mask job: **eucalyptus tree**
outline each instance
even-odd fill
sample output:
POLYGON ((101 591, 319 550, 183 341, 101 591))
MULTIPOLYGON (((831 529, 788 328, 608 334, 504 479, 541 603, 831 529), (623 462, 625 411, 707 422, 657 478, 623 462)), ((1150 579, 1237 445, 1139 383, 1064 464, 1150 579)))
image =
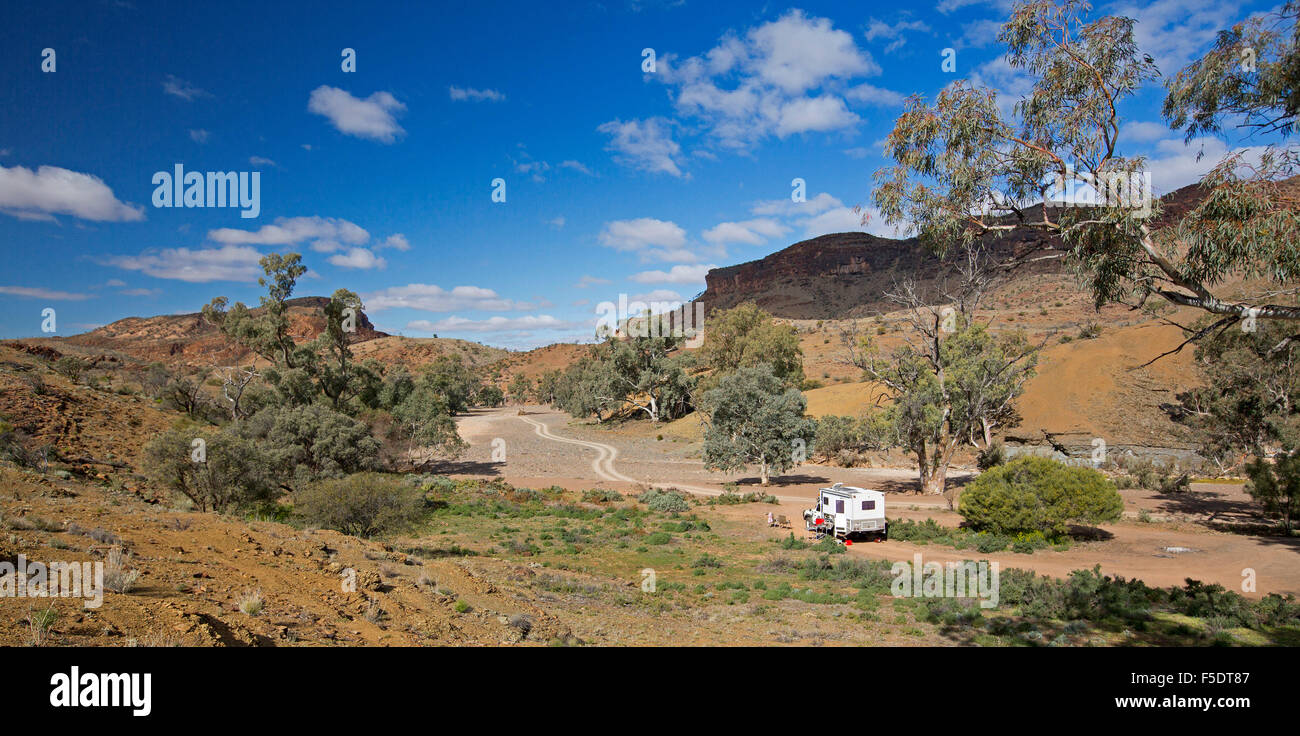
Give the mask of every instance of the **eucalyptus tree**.
MULTIPOLYGON (((1032 78, 1031 91, 1004 115, 995 90, 960 80, 947 86, 930 105, 920 96, 910 97, 887 139, 885 149, 894 164, 877 172, 873 198, 885 221, 914 229, 926 245, 939 251, 1018 231, 1035 231, 1045 236, 1032 241, 1033 258, 1069 258, 1080 271, 1097 304, 1118 303, 1141 306, 1153 297, 1219 315, 1221 324, 1243 319, 1300 320, 1300 306, 1271 300, 1295 295, 1288 286, 1300 268, 1300 206, 1294 185, 1284 181, 1297 172, 1297 152, 1275 144, 1253 159, 1232 153, 1201 180, 1207 196, 1170 227, 1159 227, 1161 204, 1151 196, 1145 157, 1123 155, 1121 105, 1160 74, 1153 58, 1137 47, 1133 19, 1111 15, 1087 21, 1088 5, 1080 0, 1032 0, 1016 4, 1000 33, 1010 66, 1032 78), (1091 191, 1091 206, 1030 206, 1048 201, 1070 181, 1091 191), (1227 298, 1222 282, 1231 277, 1263 277, 1271 283, 1255 295, 1227 298)), ((1296 111, 1296 3, 1291 0, 1271 25, 1253 22, 1221 36, 1215 50, 1170 80, 1165 112, 1171 125, 1194 133, 1218 130, 1227 118, 1244 117, 1265 129, 1288 133, 1296 111), (1249 78, 1231 68, 1230 58, 1247 43, 1256 43, 1255 70, 1249 78)), ((1032 256, 1025 249, 1002 266, 1009 267, 1032 256)))

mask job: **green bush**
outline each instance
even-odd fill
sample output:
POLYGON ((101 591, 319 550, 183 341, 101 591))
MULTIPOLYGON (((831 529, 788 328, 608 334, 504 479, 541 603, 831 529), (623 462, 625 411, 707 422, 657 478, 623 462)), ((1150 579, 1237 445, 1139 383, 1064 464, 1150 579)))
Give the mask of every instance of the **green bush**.
POLYGON ((842 450, 856 449, 863 445, 864 441, 861 422, 852 416, 842 416, 828 415, 818 419, 813 445, 814 451, 826 456, 834 456, 842 450))
POLYGON ((202 511, 213 510, 220 512, 271 500, 277 492, 275 458, 266 453, 262 445, 239 436, 229 428, 218 430, 196 427, 189 429, 171 429, 155 436, 144 447, 143 470, 151 480, 173 492, 184 495, 202 511))
POLYGON ((1006 463, 1007 460, 1005 447, 1001 441, 994 441, 990 445, 979 452, 977 458, 977 464, 981 471, 986 471, 992 468, 1006 463))
POLYGON ((664 513, 676 513, 688 511, 690 507, 685 498, 680 492, 670 490, 650 489, 641 494, 637 499, 645 504, 652 510, 664 513))
POLYGON ((425 510, 423 493, 397 477, 373 473, 359 473, 342 478, 325 480, 307 487, 295 494, 295 512, 308 522, 356 536, 365 537, 408 529, 421 518, 425 510))
POLYGON ((1050 459, 1038 457, 1023 457, 983 473, 966 487, 960 498, 959 512, 972 528, 1002 535, 1038 531, 1049 537, 1066 536, 1069 523, 1099 524, 1120 519, 1124 504, 1114 485, 1100 473, 1090 468, 1068 466, 1050 459))

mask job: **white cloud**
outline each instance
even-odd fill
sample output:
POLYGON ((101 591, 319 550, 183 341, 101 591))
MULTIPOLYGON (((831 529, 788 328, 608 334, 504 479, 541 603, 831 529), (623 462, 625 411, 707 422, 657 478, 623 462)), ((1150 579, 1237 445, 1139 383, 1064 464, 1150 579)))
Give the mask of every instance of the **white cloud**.
POLYGON ((506 96, 498 91, 491 89, 462 88, 454 86, 450 86, 449 91, 450 99, 454 101, 483 101, 500 102, 505 100, 506 96))
POLYGON ((333 255, 328 258, 328 262, 336 266, 353 269, 367 270, 372 269, 385 269, 387 264, 385 259, 377 256, 367 248, 350 248, 346 252, 333 255))
POLYGON ((120 294, 128 296, 156 296, 162 293, 161 289, 134 288, 130 289, 124 289, 119 291, 120 294))
MULTIPOLYGON (((1257 166, 1261 155, 1267 150, 1264 146, 1230 148, 1220 139, 1212 137, 1200 137, 1185 144, 1182 138, 1172 138, 1157 142, 1155 153, 1147 158, 1147 166, 1152 176, 1152 187, 1156 196, 1162 196, 1180 188, 1197 182, 1231 152, 1241 154, 1245 163, 1257 166)), ((1300 148, 1291 147, 1296 153, 1300 153, 1300 148)))
POLYGON ((617 119, 600 125, 596 130, 609 136, 611 140, 605 149, 615 153, 615 159, 623 164, 652 173, 666 173, 676 177, 683 176, 680 166, 681 148, 672 138, 669 121, 662 118, 651 118, 643 121, 633 120, 625 122, 617 119))
POLYGON ((629 277, 630 281, 646 284, 660 283, 683 284, 702 284, 708 271, 718 267, 715 263, 709 265, 675 265, 669 271, 655 270, 640 272, 629 277))
POLYGON ((779 112, 774 133, 781 139, 793 134, 816 131, 829 131, 852 126, 860 120, 858 116, 848 110, 843 99, 832 95, 822 95, 815 98, 798 98, 783 105, 779 112))
POLYGON ((190 129, 188 132, 191 139, 197 143, 204 144, 208 142, 211 136, 210 131, 202 129, 190 129))
POLYGON ((547 221, 547 225, 548 224, 558 229, 563 228, 567 222, 565 216, 559 216, 547 221))
POLYGON ((64 301, 79 301, 89 299, 93 295, 53 290, 36 287, 8 286, 0 286, 0 294, 20 297, 64 301))
POLYGON ((162 84, 165 93, 172 95, 187 101, 192 101, 199 98, 212 97, 210 93, 172 75, 167 75, 162 84))
POLYGON ((1139 50, 1154 57, 1158 67, 1164 76, 1172 76, 1212 44, 1219 31, 1228 28, 1240 19, 1242 4, 1237 0, 1156 0, 1143 5, 1125 1, 1102 7, 1101 11, 1109 15, 1119 15, 1135 19, 1134 38, 1139 50))
POLYGON ((1006 18, 1005 14, 999 19, 985 19, 975 20, 962 25, 962 35, 954 44, 955 49, 984 48, 997 42, 1006 18))
POLYGON ((370 313, 392 308, 406 308, 434 312, 447 312, 464 310, 507 311, 532 309, 533 305, 501 297, 494 290, 472 286, 459 286, 446 290, 436 285, 415 283, 404 286, 398 286, 363 295, 363 300, 370 313))
POLYGON ((583 275, 573 286, 573 288, 585 289, 595 285, 606 285, 612 283, 612 281, 608 279, 587 275, 583 275))
POLYGON ((756 215, 781 216, 808 216, 815 215, 833 208, 843 207, 842 202, 828 193, 823 192, 803 202, 795 202, 788 198, 758 202, 752 207, 751 212, 756 215))
POLYGON ((1122 126, 1118 140, 1125 142, 1147 143, 1167 137, 1171 132, 1169 127, 1165 124, 1152 122, 1130 121, 1122 126))
POLYGON ((1034 79, 1027 71, 1010 66, 1005 56, 1000 56, 975 68, 970 74, 969 81, 976 87, 984 86, 997 91, 997 104, 1004 117, 1012 120, 1015 103, 1031 93, 1034 79))
POLYGON ((263 157, 254 155, 249 158, 249 163, 254 166, 267 166, 276 167, 277 163, 273 160, 263 157))
POLYGON ((589 176, 595 176, 594 172, 580 162, 575 160, 565 160, 560 163, 558 167, 572 169, 589 176))
POLYGON ((753 245, 761 245, 769 238, 782 236, 788 232, 788 228, 776 220, 769 218, 759 218, 746 221, 734 222, 723 222, 705 231, 702 236, 705 240, 716 245, 722 245, 730 243, 739 243, 753 245))
POLYGON ((397 233, 390 236, 377 246, 378 249, 389 248, 404 252, 409 251, 411 247, 409 242, 404 234, 397 233))
POLYGON ((852 128, 860 119, 846 108, 842 90, 855 77, 880 74, 880 68, 867 52, 858 48, 851 34, 834 28, 828 19, 809 17, 794 9, 777 20, 750 29, 745 35, 727 34, 714 48, 699 56, 680 59, 671 54, 664 55, 656 79, 675 87, 675 105, 680 115, 699 119, 716 144, 729 150, 747 150, 767 136, 785 137, 796 134, 852 128))
POLYGON ((867 53, 857 48, 850 33, 832 28, 831 20, 824 18, 808 18, 800 10, 792 10, 779 19, 751 30, 748 34, 752 55, 745 64, 761 79, 793 95, 822 85, 827 78, 879 73, 879 68, 867 53))
MULTIPOLYGON (((988 5, 1000 11, 1006 11, 1010 9, 1011 5, 1011 0, 940 0, 935 8, 941 13, 946 15, 965 7, 979 5, 988 5)), ((1002 12, 1001 15, 1006 16, 1007 12, 1002 12)))
POLYGON ((271 224, 252 231, 230 228, 222 228, 210 231, 207 237, 216 242, 230 244, 266 245, 294 245, 309 241, 317 241, 313 248, 319 252, 332 252, 341 248, 340 242, 356 246, 367 242, 371 236, 365 229, 345 219, 314 216, 306 217, 278 218, 271 224))
POLYGON ((143 208, 119 202, 111 189, 98 177, 53 166, 41 166, 35 171, 19 166, 7 168, 0 165, 0 212, 24 219, 54 220, 53 215, 64 214, 92 221, 136 221, 144 219, 143 208))
POLYGON ((699 260, 698 256, 687 248, 686 232, 673 222, 649 218, 638 218, 633 220, 612 221, 605 225, 598 237, 601 244, 622 252, 635 252, 644 260, 653 259, 672 262, 694 262, 699 260))
POLYGON ((395 98, 391 93, 384 91, 375 92, 366 99, 360 99, 341 89, 323 85, 311 92, 308 107, 310 112, 324 116, 342 133, 385 143, 392 143, 405 132, 396 121, 394 114, 404 111, 406 106, 395 98))
POLYGON ((884 48, 885 53, 891 53, 905 45, 907 40, 905 34, 909 32, 931 32, 930 26, 922 21, 909 21, 901 20, 892 25, 884 21, 873 18, 868 21, 868 28, 864 35, 867 41, 882 39, 890 42, 884 48))
POLYGON ((666 289, 657 289, 646 293, 630 295, 629 302, 665 302, 676 305, 685 301, 681 295, 675 291, 666 289))
POLYGON ((862 224, 862 215, 847 207, 839 207, 827 211, 815 216, 804 219, 800 223, 804 228, 804 238, 810 238, 832 233, 851 232, 867 232, 867 227, 862 224))
POLYGON ((106 263, 125 270, 138 271, 154 277, 197 283, 216 281, 231 281, 248 282, 255 281, 263 273, 259 265, 262 255, 257 249, 247 246, 226 245, 219 248, 203 249, 176 248, 148 251, 136 256, 111 256, 105 259, 106 263))
POLYGON ((849 89, 845 92, 845 96, 848 100, 881 107, 901 107, 905 101, 905 96, 900 93, 866 83, 862 83, 849 89))
POLYGON ((426 320, 417 320, 406 324, 407 329, 436 333, 453 332, 487 333, 506 332, 525 330, 545 330, 572 329, 583 326, 583 322, 564 321, 550 315, 542 314, 509 318, 497 316, 481 320, 468 319, 454 316, 434 322, 426 320))

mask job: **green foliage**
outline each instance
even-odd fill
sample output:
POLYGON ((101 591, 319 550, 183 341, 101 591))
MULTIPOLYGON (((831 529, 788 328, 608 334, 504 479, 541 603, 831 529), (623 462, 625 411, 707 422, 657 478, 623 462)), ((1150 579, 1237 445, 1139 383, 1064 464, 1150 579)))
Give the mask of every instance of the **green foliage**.
POLYGON ((770 366, 772 374, 789 386, 800 387, 804 380, 801 351, 797 334, 793 326, 776 323, 770 314, 760 309, 752 302, 745 302, 731 309, 716 311, 710 316, 706 324, 704 343, 700 350, 701 364, 712 372, 701 386, 702 391, 713 388, 724 378, 742 368, 766 364, 770 366))
POLYGON ((1089 468, 1068 466, 1050 459, 1037 457, 1023 457, 983 473, 966 487, 960 498, 959 512, 973 528, 1000 534, 1038 531, 1053 537, 1066 535, 1070 523, 1098 524, 1118 520, 1122 514, 1123 502, 1113 484, 1100 473, 1089 468))
POLYGON ((1034 375, 1040 348, 1030 344, 1021 332, 994 335, 985 326, 971 324, 967 316, 954 314, 946 319, 938 309, 916 308, 913 321, 922 339, 898 347, 889 358, 882 357, 871 336, 861 337, 854 360, 868 378, 886 385, 893 402, 873 417, 870 434, 882 445, 903 447, 917 456, 922 489, 933 494, 944 491, 944 474, 959 443, 986 433, 991 426, 1013 427, 1020 421, 1012 403, 1023 391, 1024 382, 1034 375), (945 319, 954 320, 947 330, 943 324, 945 319))
POLYGON ((427 390, 426 395, 435 395, 441 397, 447 411, 453 414, 461 414, 468 410, 481 388, 481 381, 478 371, 466 363, 459 354, 442 355, 431 363, 424 367, 419 384, 427 390))
POLYGON ((390 411, 398 423, 398 434, 406 445, 406 452, 412 463, 418 466, 426 464, 435 458, 456 457, 468 446, 459 435, 444 394, 440 391, 438 381, 427 374, 407 391, 404 396, 390 411))
POLYGON ((977 458, 977 465, 980 470, 984 471, 1003 464, 1007 461, 1005 445, 1000 441, 995 441, 979 451, 977 458))
POLYGON ((1289 453, 1282 453, 1276 456, 1273 463, 1258 457, 1246 465, 1246 473, 1250 479, 1245 490, 1263 509, 1266 514, 1280 518, 1284 529, 1289 535, 1292 530, 1294 521, 1300 514, 1300 449, 1289 453))
MULTIPOLYGON (((1205 378, 1205 383, 1177 394, 1183 409, 1184 421, 1202 431, 1205 455, 1223 462, 1231 460, 1242 452, 1263 456, 1284 447, 1300 447, 1300 369, 1297 365, 1296 343, 1287 341, 1294 329, 1284 322, 1257 322, 1255 332, 1245 332, 1233 326, 1215 330, 1197 344, 1194 357, 1205 378), (1281 351, 1273 351, 1279 345, 1285 346, 1281 351)), ((1206 318, 1196 329, 1212 328, 1213 324, 1206 318)))
POLYGON ((534 394, 534 389, 532 381, 526 376, 522 374, 516 374, 512 379, 508 387, 509 396, 511 401, 518 404, 522 404, 528 402, 534 394))
POLYGON ((1290 133, 1300 112, 1300 28, 1296 23, 1300 5, 1293 0, 1282 5, 1276 13, 1255 15, 1219 33, 1214 48, 1166 81, 1168 93, 1162 111, 1174 129, 1185 129, 1188 140, 1200 135, 1222 133, 1223 120, 1243 118, 1248 127, 1290 133))
POLYGON ((813 449, 818 453, 827 457, 833 457, 844 451, 858 450, 868 444, 868 437, 863 420, 849 416, 826 415, 816 420, 816 432, 814 436, 813 449))
POLYGON ((610 503, 624 500, 623 497, 618 491, 603 489, 588 489, 583 492, 582 499, 584 502, 595 503, 610 503))
POLYGON ((498 407, 502 406, 505 400, 505 396, 501 389, 493 385, 488 385, 480 389, 477 395, 476 400, 477 405, 492 408, 498 407))
MULTIPOLYGON (((1152 56, 1137 47, 1134 19, 1120 16, 1085 18, 1091 7, 1083 0, 1021 0, 1014 7, 998 38, 1007 46, 1006 64, 1028 77, 1029 92, 1005 119, 995 90, 960 81, 945 87, 930 105, 919 94, 909 99, 884 145, 895 165, 877 172, 873 198, 887 223, 915 227, 924 243, 938 250, 1023 229, 1059 237, 1061 254, 1070 256, 1098 303, 1139 303, 1151 296, 1223 316, 1228 323, 1243 318, 1300 320, 1300 307, 1265 303, 1300 269, 1300 252, 1289 245, 1300 239, 1300 209, 1282 183, 1300 168, 1297 153, 1274 144, 1252 162, 1240 151, 1227 155, 1202 181, 1208 197, 1167 227, 1154 228, 1161 204, 1132 183, 1149 167, 1143 158, 1120 155, 1126 147, 1123 122, 1118 112, 1137 91, 1160 75, 1152 56), (1027 217, 1022 204, 1047 199, 1071 181, 1099 193, 1093 206, 1060 208, 1027 217), (1255 294, 1222 299, 1213 290, 1224 278, 1262 276, 1272 281, 1255 294)), ((1211 53, 1171 79, 1165 113, 1175 127, 1187 126, 1188 135, 1215 129, 1225 119, 1272 131, 1289 130, 1296 113, 1298 65, 1295 2, 1287 3, 1277 19, 1254 20, 1221 36, 1211 53), (1257 43, 1258 70, 1242 69, 1242 49, 1257 43)))
POLYGON ((144 448, 144 472, 150 479, 171 491, 184 495, 202 511, 211 510, 223 512, 230 508, 258 503, 274 498, 279 474, 275 458, 263 450, 261 443, 240 436, 229 428, 215 431, 196 428, 191 430, 171 429, 152 438, 144 448), (204 441, 196 446, 195 439, 204 441))
POLYGON ((380 442, 372 436, 366 424, 319 404, 263 410, 249 418, 231 425, 232 430, 256 444, 262 453, 274 459, 275 466, 284 480, 298 487, 322 478, 336 478, 351 473, 373 469, 377 464, 380 442))
POLYGON ((64 376, 74 383, 78 381, 83 372, 88 368, 88 364, 83 360, 75 356, 65 355, 55 361, 53 367, 56 372, 64 376))
POLYGON ((694 381, 687 371, 694 363, 692 354, 679 351, 684 338, 674 336, 634 335, 623 339, 609 338, 604 343, 592 346, 586 359, 577 361, 556 377, 547 390, 553 394, 553 405, 577 417, 593 416, 602 421, 622 410, 630 410, 655 422, 676 419, 692 410, 691 397, 694 381))
POLYGON ((647 490, 638 496, 638 500, 646 505, 652 510, 664 513, 676 513, 689 511, 690 507, 685 498, 679 491, 652 488, 647 490))
POLYGON ((366 537, 407 530, 420 520, 426 511, 426 505, 421 492, 400 478, 374 473, 360 473, 341 478, 324 480, 311 485, 295 494, 294 511, 307 522, 355 536, 366 537))
POLYGON ((766 363, 742 368, 722 379, 717 386, 704 394, 701 403, 710 416, 705 434, 704 461, 706 469, 728 472, 754 464, 759 465, 762 485, 767 485, 771 471, 784 472, 804 459, 802 455, 814 439, 816 421, 804 416, 806 401, 801 393, 778 378, 766 363))

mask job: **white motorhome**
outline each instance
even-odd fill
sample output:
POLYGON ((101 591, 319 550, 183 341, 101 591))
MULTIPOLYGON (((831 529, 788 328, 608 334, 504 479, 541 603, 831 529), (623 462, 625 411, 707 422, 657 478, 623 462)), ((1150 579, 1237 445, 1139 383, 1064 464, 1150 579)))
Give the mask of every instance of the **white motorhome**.
POLYGON ((807 530, 830 534, 841 539, 870 536, 882 541, 887 539, 887 522, 885 516, 884 494, 878 491, 849 486, 837 483, 831 487, 820 489, 816 506, 803 512, 807 530))

